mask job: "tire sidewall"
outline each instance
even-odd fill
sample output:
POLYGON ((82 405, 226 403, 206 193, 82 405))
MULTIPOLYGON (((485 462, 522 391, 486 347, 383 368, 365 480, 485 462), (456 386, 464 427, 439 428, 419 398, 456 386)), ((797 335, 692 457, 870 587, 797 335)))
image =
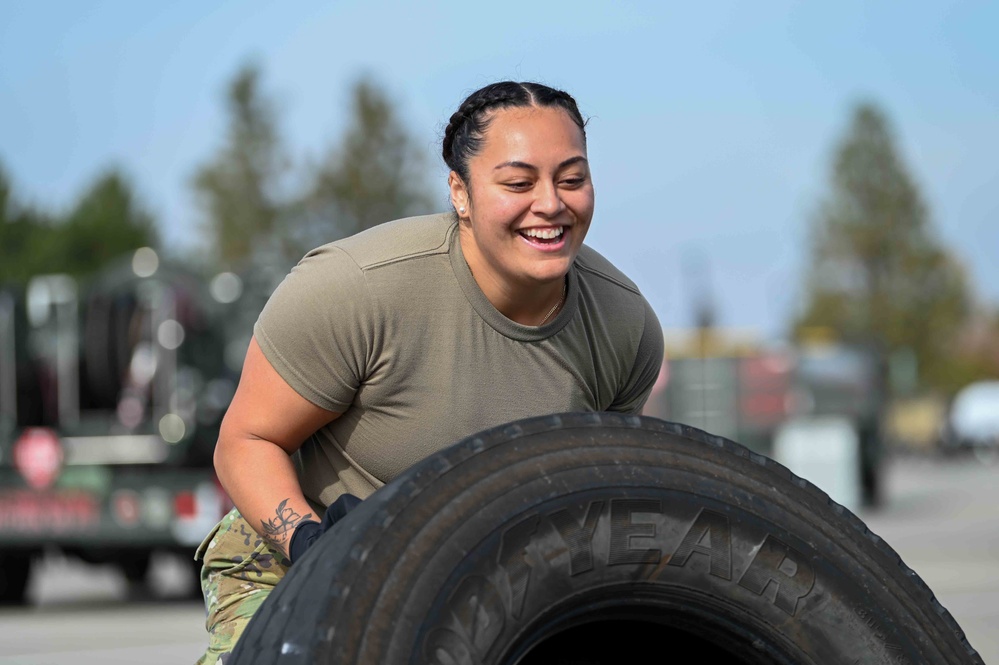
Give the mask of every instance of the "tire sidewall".
POLYGON ((479 509, 475 519, 449 525, 455 530, 422 565, 423 572, 393 618, 392 647, 387 662, 511 664, 537 640, 578 623, 601 620, 616 613, 658 613, 667 622, 679 612, 694 612, 705 623, 695 631, 705 639, 723 637, 734 654, 753 645, 768 654, 767 662, 904 663, 919 649, 900 628, 916 620, 897 599, 883 593, 884 584, 865 570, 855 552, 845 551, 814 526, 785 514, 775 521, 745 507, 763 503, 758 496, 723 483, 712 484, 699 475, 627 465, 614 465, 595 472, 592 466, 564 472, 522 485, 479 509))

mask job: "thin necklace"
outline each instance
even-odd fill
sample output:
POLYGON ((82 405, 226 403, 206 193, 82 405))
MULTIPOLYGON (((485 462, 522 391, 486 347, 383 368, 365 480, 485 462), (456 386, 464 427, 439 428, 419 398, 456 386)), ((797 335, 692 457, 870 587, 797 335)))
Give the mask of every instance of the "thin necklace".
POLYGON ((545 324, 548 320, 554 313, 563 303, 566 295, 567 286, 565 281, 563 281, 563 287, 561 295, 559 301, 550 309, 546 315, 538 325, 539 327, 545 324))

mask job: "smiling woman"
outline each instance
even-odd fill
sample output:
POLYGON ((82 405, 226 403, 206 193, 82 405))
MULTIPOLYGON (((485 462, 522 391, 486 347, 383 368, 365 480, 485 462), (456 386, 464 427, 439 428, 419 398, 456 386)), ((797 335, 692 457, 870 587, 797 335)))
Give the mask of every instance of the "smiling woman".
POLYGON ((458 210, 461 243, 467 261, 480 286, 497 309, 515 321, 536 326, 549 307, 558 308, 563 296, 565 276, 581 247, 593 213, 594 194, 586 158, 583 133, 566 112, 557 108, 516 108, 495 112, 488 131, 490 137, 480 152, 470 159, 467 181, 454 169, 449 179, 452 202, 458 210))
POLYGON ((346 510, 419 461, 480 430, 524 418, 562 412, 598 411, 641 412, 663 360, 662 333, 655 315, 634 284, 583 242, 595 209, 582 117, 570 95, 539 84, 502 82, 474 92, 451 118, 442 143, 454 211, 392 222, 309 252, 275 291, 256 324, 238 388, 223 422, 215 456, 216 472, 236 507, 207 537, 197 556, 204 561, 202 579, 209 616, 210 648, 201 662, 214 663, 230 652, 254 612, 287 570, 346 510))
POLYGON ((566 288, 565 277, 583 242, 593 214, 594 195, 586 155, 585 124, 573 99, 565 93, 538 84, 504 82, 485 87, 470 96, 452 117, 445 136, 443 158, 452 170, 449 176, 450 197, 459 217, 461 242, 468 263, 477 282, 497 309, 513 320, 538 325, 538 314, 545 312, 543 323, 563 304, 566 288), (546 304, 555 301, 549 310, 546 304))

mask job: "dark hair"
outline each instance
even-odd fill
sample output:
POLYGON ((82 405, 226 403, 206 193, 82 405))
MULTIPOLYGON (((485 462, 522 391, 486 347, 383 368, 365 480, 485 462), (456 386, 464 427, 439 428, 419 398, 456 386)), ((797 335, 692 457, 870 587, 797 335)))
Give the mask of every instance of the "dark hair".
POLYGON ((442 146, 442 157, 448 167, 459 175, 468 184, 468 160, 479 152, 490 119, 488 113, 496 109, 516 107, 554 107, 563 109, 579 127, 585 140, 585 123, 573 98, 566 92, 537 83, 505 81, 488 85, 470 94, 451 117, 445 130, 442 146))

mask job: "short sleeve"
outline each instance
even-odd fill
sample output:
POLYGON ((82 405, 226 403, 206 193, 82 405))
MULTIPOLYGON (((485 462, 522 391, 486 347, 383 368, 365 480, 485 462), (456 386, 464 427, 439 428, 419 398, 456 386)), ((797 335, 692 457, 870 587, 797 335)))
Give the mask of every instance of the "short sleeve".
POLYGON ((645 312, 643 329, 631 374, 627 383, 615 398, 608 410, 636 414, 640 413, 649 396, 660 371, 664 355, 664 339, 658 318, 648 302, 643 299, 645 312))
POLYGON ((308 253, 283 280, 267 302, 254 327, 254 335, 265 356, 281 377, 298 393, 317 406, 335 412, 343 412, 349 407, 366 373, 373 328, 373 306, 363 272, 343 249, 333 245, 326 245, 308 253))

